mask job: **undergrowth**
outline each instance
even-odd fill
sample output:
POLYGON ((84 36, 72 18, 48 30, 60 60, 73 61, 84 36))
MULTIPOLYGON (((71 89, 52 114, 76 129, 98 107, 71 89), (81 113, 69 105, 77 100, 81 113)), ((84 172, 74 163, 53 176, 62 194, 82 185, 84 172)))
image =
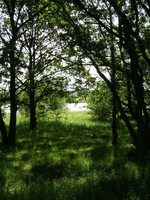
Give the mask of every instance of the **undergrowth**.
POLYGON ((150 169, 149 165, 143 167, 138 165, 136 160, 130 159, 126 156, 128 151, 133 148, 130 143, 130 139, 127 131, 122 124, 119 129, 119 139, 118 156, 114 159, 113 148, 111 141, 111 127, 109 122, 98 122, 92 121, 90 113, 86 112, 67 112, 60 115, 59 120, 55 118, 51 118, 48 113, 45 117, 38 120, 38 125, 35 130, 29 131, 29 127, 28 120, 18 116, 17 129, 17 143, 15 147, 7 148, 1 146, 0 153, 0 199, 5 200, 97 200, 101 199, 106 200, 143 200, 150 199, 149 185, 150 183, 150 169))

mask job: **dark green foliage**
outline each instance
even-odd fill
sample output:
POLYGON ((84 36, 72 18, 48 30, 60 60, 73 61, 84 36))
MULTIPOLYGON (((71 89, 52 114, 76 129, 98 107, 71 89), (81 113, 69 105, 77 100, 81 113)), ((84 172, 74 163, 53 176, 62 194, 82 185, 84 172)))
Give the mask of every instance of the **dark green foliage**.
POLYGON ((53 111, 57 110, 61 110, 65 109, 65 99, 58 95, 53 94, 53 96, 52 94, 49 98, 49 101, 47 105, 48 105, 49 109, 53 111))

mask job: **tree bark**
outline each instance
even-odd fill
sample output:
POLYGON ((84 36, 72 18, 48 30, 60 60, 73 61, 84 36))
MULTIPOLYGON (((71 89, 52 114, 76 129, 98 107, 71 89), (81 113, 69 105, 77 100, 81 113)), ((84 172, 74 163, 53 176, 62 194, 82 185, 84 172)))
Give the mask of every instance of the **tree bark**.
POLYGON ((30 100, 30 129, 32 129, 36 128, 36 108, 35 93, 35 79, 34 75, 35 59, 35 51, 33 41, 31 38, 31 42, 29 46, 29 55, 30 59, 29 66, 29 82, 30 86, 29 90, 30 98, 29 96, 30 100))
POLYGON ((6 126, 4 122, 1 110, 1 107, 0 109, 0 131, 2 135, 2 144, 7 145, 8 143, 8 138, 7 133, 6 126))
MULTIPOLYGON (((114 40, 113 31, 113 27, 112 14, 111 5, 109 8, 110 25, 111 33, 110 32, 111 43, 110 47, 111 55, 111 64, 112 68, 111 73, 111 83, 113 88, 117 93, 116 88, 116 71, 115 54, 114 40)), ((114 155, 116 158, 117 154, 118 137, 117 130, 117 121, 116 117, 117 113, 117 106, 116 99, 114 93, 112 93, 112 107, 113 105, 112 112, 112 143, 114 147, 114 155)))
POLYGON ((9 140, 9 144, 11 145, 15 145, 16 139, 16 115, 17 109, 16 92, 16 85, 15 87, 16 80, 16 71, 15 67, 16 69, 15 56, 15 50, 16 50, 15 46, 16 40, 16 36, 14 36, 10 42, 10 57, 9 55, 10 61, 10 78, 11 76, 10 81, 10 117, 9 132, 8 136, 9 140))
POLYGON ((35 102, 34 93, 30 93, 30 129, 32 129, 36 128, 36 107, 35 102))

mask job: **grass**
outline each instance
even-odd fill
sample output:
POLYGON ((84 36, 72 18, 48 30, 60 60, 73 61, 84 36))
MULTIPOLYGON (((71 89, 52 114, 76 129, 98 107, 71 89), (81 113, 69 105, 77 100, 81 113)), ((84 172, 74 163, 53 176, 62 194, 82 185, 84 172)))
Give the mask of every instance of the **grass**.
POLYGON ((17 144, 15 148, 0 148, 0 199, 5 200, 90 200, 97 200, 101 199, 106 200, 143 200, 150 199, 149 185, 150 183, 150 168, 148 165, 143 168, 137 164, 134 160, 129 160, 126 155, 127 151, 133 148, 131 144, 126 130, 121 124, 119 131, 119 140, 118 157, 114 159, 113 152, 113 148, 111 142, 111 127, 109 122, 99 122, 92 121, 90 113, 86 112, 67 112, 59 116, 59 119, 48 114, 45 117, 38 120, 38 128, 30 132, 28 129, 28 120, 18 116, 17 129, 17 144))

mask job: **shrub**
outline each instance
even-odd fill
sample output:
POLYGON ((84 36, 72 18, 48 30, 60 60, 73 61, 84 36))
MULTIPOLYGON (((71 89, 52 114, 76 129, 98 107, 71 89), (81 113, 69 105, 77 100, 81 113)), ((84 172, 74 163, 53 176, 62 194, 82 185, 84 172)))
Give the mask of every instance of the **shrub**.
POLYGON ((111 95, 110 91, 107 86, 105 82, 98 82, 95 88, 93 89, 89 95, 88 100, 88 106, 90 110, 91 108, 93 115, 94 119, 103 120, 101 119, 105 120, 109 119, 111 115, 112 106, 111 99, 111 95))

